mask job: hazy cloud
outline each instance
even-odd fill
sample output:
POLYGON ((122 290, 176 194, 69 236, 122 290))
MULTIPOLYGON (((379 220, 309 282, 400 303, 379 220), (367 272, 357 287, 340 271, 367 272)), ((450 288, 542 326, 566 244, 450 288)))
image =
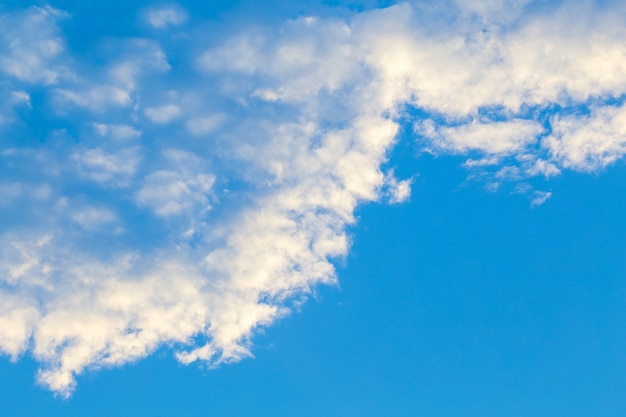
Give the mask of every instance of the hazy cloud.
POLYGON ((156 29, 165 29, 171 26, 177 26, 183 24, 188 19, 188 12, 178 5, 169 5, 150 9, 145 12, 145 18, 149 25, 156 29))
POLYGON ((65 48, 65 43, 57 26, 57 21, 70 16, 66 13, 48 6, 44 7, 32 6, 25 10, 11 14, 0 15, 0 71, 19 80, 31 83, 54 84, 67 73, 67 69, 59 62, 61 56, 65 48))

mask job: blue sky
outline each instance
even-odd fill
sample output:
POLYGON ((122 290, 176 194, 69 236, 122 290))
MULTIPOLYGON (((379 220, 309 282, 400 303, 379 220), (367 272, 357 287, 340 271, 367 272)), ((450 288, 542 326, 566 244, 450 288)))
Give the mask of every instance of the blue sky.
POLYGON ((0 415, 307 416, 622 416, 626 409, 621 391, 626 381, 626 292, 623 231, 626 137, 625 5, 609 1, 566 2, 521 0, 412 2, 310 2, 291 0, 264 7, 252 2, 197 4, 189 3, 111 2, 89 5, 71 1, 44 3, 5 2, 0 9, 0 381, 0 415))

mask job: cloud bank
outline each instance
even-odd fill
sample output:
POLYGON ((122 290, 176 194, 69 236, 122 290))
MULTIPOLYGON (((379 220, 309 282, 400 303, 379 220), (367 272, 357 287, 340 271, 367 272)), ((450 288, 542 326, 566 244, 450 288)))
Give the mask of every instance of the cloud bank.
MULTIPOLYGON (((354 223, 356 206, 371 201, 401 202, 410 197, 410 179, 398 179, 383 167, 398 140, 415 140, 426 153, 466 155, 465 168, 485 174, 491 183, 557 175, 564 170, 599 171, 626 154, 626 50, 625 7, 616 2, 553 3, 505 0, 489 2, 414 2, 339 18, 309 16, 285 21, 281 26, 245 28, 209 41, 192 28, 180 38, 163 37, 172 25, 183 31, 188 13, 179 5, 144 10, 142 16, 162 37, 103 38, 98 60, 84 58, 69 48, 61 27, 71 14, 51 8, 32 7, 0 16, 0 62, 2 101, 0 105, 0 170, 0 226, 0 350, 14 360, 30 354, 41 364, 36 380, 54 392, 69 396, 81 372, 138 360, 167 345, 183 364, 201 361, 212 366, 250 356, 254 330, 275 322, 304 300, 317 285, 337 282, 333 261, 346 255, 351 243, 346 229, 354 223), (172 61, 168 56, 182 41, 189 43, 189 55, 172 61)), ((550 192, 529 190, 534 207, 548 200, 550 192)))

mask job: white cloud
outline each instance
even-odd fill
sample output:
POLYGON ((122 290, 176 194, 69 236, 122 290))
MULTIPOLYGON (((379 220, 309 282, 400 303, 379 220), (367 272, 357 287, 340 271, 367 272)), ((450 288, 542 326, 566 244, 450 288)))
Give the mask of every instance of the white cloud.
POLYGON ((20 104, 24 105, 30 109, 32 107, 30 95, 27 92, 23 91, 13 91, 11 94, 12 102, 16 104, 20 104))
MULTIPOLYGON (((366 201, 400 202, 409 198, 411 179, 400 181, 382 169, 403 122, 416 124, 422 149, 437 153, 465 155, 467 169, 484 170, 493 189, 504 181, 523 181, 532 175, 554 176, 567 169, 598 170, 624 156, 624 119, 621 98, 626 91, 626 55, 623 5, 607 10, 590 3, 552 6, 548 15, 543 8, 524 8, 524 2, 502 1, 489 3, 448 1, 445 8, 422 3, 360 13, 346 20, 307 17, 288 21, 278 27, 242 30, 223 41, 188 38, 192 45, 181 49, 203 52, 170 65, 181 65, 188 79, 176 79, 160 45, 147 40, 120 40, 120 53, 107 56, 101 68, 89 68, 75 80, 11 74, 24 82, 56 82, 51 103, 90 109, 89 120, 74 123, 88 128, 82 136, 49 135, 43 149, 3 150, 0 156, 34 178, 31 184, 51 183, 49 197, 32 203, 44 215, 0 235, 0 298, 0 350, 14 358, 28 351, 42 366, 37 379, 55 392, 69 396, 79 374, 87 369, 121 365, 144 357, 167 343, 183 364, 199 360, 213 364, 249 357, 254 330, 288 314, 294 299, 300 301, 318 284, 336 282, 333 260, 348 254, 355 207, 366 201)), ((5 180, 7 200, 24 198, 26 182, 5 180)), ((534 207, 544 203, 551 193, 524 189, 534 207)), ((176 23, 165 13, 151 25, 164 28, 176 23)))
POLYGON ((150 9, 146 11, 144 16, 147 23, 156 29, 166 29, 171 26, 177 26, 186 22, 188 18, 188 12, 178 5, 170 5, 150 9))
POLYGON ((0 296, 3 301, 0 305, 0 344, 5 352, 15 361, 26 348, 32 335, 32 329, 40 319, 40 311, 31 298, 7 293, 0 291, 0 296))
POLYGON ((181 111, 179 107, 175 105, 165 105, 163 106, 146 108, 144 111, 145 116, 154 123, 163 124, 169 123, 180 117, 181 111))
POLYGON ((399 181, 394 177, 392 176, 387 179, 386 184, 387 189, 388 201, 391 204, 395 204, 402 203, 406 201, 410 198, 411 194, 411 189, 412 179, 399 181))
POLYGON ((380 13, 370 13, 357 20, 358 28, 377 23, 381 26, 379 32, 363 30, 359 34, 367 47, 366 62, 377 70, 389 83, 389 94, 396 98, 405 98, 423 108, 437 111, 449 116, 462 116, 475 113, 481 106, 501 106, 510 111, 519 111, 522 105, 544 105, 550 103, 562 103, 565 97, 583 101, 587 98, 609 95, 618 96, 624 92, 626 57, 619 40, 623 38, 625 30, 616 17, 624 14, 623 5, 596 10, 590 2, 580 2, 574 7, 565 2, 544 16, 530 14, 517 17, 515 24, 508 27, 493 24, 489 25, 470 19, 451 27, 447 25, 427 26, 428 31, 422 29, 422 23, 431 16, 414 14, 407 3, 387 12, 389 18, 393 14, 394 25, 388 24, 380 13))
POLYGON ((514 120, 495 122, 473 122, 452 127, 437 127, 433 121, 429 120, 417 123, 415 133, 426 136, 433 147, 447 152, 464 153, 471 151, 479 151, 486 154, 510 154, 523 151, 525 147, 536 142, 538 136, 544 129, 538 122, 530 120, 514 120))
POLYGON ((75 76, 65 85, 52 91, 57 111, 62 113, 75 106, 85 108, 93 112, 101 114, 119 107, 135 109, 137 104, 136 91, 143 78, 155 73, 166 73, 170 68, 165 54, 158 43, 151 40, 133 38, 113 41, 109 41, 108 49, 114 51, 113 56, 107 56, 109 62, 105 68, 92 69, 93 75, 88 70, 86 76, 75 76))
POLYGON ((92 180, 107 186, 127 186, 137 170, 137 166, 141 160, 141 156, 137 147, 128 147, 114 153, 107 152, 101 148, 86 149, 77 151, 71 155, 71 159, 77 164, 79 174, 87 179, 92 180))
POLYGON ((247 76, 256 75, 262 79, 251 95, 268 101, 285 100, 306 100, 323 89, 331 91, 351 85, 364 69, 360 64, 359 45, 354 45, 352 29, 346 22, 338 20, 323 20, 309 17, 286 22, 280 29, 283 36, 277 37, 275 33, 264 32, 259 29, 236 36, 216 48, 205 51, 198 59, 198 66, 201 70, 211 73, 227 73, 247 76))
POLYGON ((531 201, 531 207, 539 206, 543 204, 552 196, 552 192, 535 191, 535 196, 531 201))
POLYGON ((73 201, 65 197, 61 197, 54 203, 53 210, 57 211, 60 217, 67 216, 69 220, 77 225, 85 231, 89 232, 102 231, 103 226, 109 226, 118 220, 116 215, 110 208, 94 206, 80 201, 73 201))
POLYGON ((132 99, 128 91, 111 85, 102 85, 93 87, 80 91, 75 91, 63 89, 56 90, 56 102, 62 106, 73 105, 86 108, 95 112, 103 112, 113 107, 129 107, 132 103, 132 99))
POLYGON ((106 208, 88 207, 84 207, 72 213, 71 219, 81 227, 86 230, 95 230, 101 225, 115 221, 116 217, 112 211, 106 208))
POLYGON ((141 132, 135 128, 129 125, 125 124, 116 124, 94 123, 93 125, 98 134, 102 136, 108 136, 113 139, 120 140, 126 140, 137 139, 141 136, 141 132))
POLYGON ((0 71, 19 80, 31 83, 54 84, 68 71, 62 66, 57 61, 65 48, 65 42, 59 34, 57 20, 69 17, 65 12, 49 7, 39 7, 33 6, 25 10, 17 13, 0 15, 0 71))
POLYGON ((179 173, 171 171, 158 171, 146 177, 145 183, 136 195, 136 200, 138 204, 151 207, 157 215, 166 217, 167 216, 180 214, 183 211, 196 202, 203 203, 205 208, 210 208, 205 194, 209 192, 214 181, 213 177, 206 175, 201 175, 191 178, 183 178, 179 173))
POLYGON ((626 154, 626 106, 605 106, 593 109, 589 116, 572 115, 563 117, 555 116, 552 121, 553 131, 551 135, 543 141, 543 145, 548 149, 554 159, 565 167, 583 171, 593 171, 603 168, 621 158, 626 154))
POLYGON ((146 39, 128 39, 116 46, 120 51, 120 56, 112 63, 108 69, 108 74, 111 82, 130 92, 136 89, 141 77, 153 73, 158 73, 167 72, 170 68, 167 58, 161 47, 157 42, 146 39))

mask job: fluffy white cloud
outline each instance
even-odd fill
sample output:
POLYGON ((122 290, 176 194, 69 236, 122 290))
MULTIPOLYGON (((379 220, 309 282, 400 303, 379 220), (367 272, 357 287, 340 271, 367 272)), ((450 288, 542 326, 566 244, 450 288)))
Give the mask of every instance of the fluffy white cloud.
MULTIPOLYGON (((359 13, 347 19, 309 17, 287 21, 279 27, 242 30, 222 40, 185 38, 198 54, 176 62, 191 79, 173 78, 164 47, 151 40, 124 39, 99 68, 88 67, 76 79, 38 78, 2 70, 23 82, 57 83, 49 93, 64 123, 73 124, 77 136, 49 134, 44 144, 27 149, 3 148, 0 157, 29 180, 5 180, 6 210, 35 189, 26 184, 47 184, 47 196, 32 199, 32 221, 1 229, 0 248, 0 350, 15 359, 27 351, 41 364, 38 381, 57 392, 68 396, 84 369, 119 365, 142 358, 167 343, 183 364, 201 360, 213 365, 249 356, 254 330, 283 316, 318 284, 336 282, 333 260, 348 253, 355 208, 365 201, 403 202, 410 197, 411 179, 398 179, 382 168, 403 124, 416 127, 412 133, 426 152, 467 155, 466 168, 486 171, 494 188, 503 181, 522 181, 533 175, 554 176, 566 169, 600 170, 626 153, 623 102, 626 85, 625 11, 623 5, 609 8, 589 2, 530 8, 526 1, 446 2, 443 8, 424 2, 359 13), (67 117, 75 106, 87 109, 87 120, 67 117)), ((168 7, 147 11, 146 18, 155 29, 180 23, 168 7)), ((543 204, 552 193, 521 187, 534 207, 543 204)), ((49 13, 46 9, 29 9, 9 22, 49 13)), ((56 26, 42 17, 40 33, 57 34, 56 26)))
POLYGON ((362 31, 362 37, 367 46, 365 58, 390 84, 389 96, 406 98, 419 107, 440 112, 449 117, 460 117, 477 112, 481 107, 498 106, 510 112, 520 112, 526 106, 546 105, 550 103, 566 104, 567 99, 583 101, 590 97, 620 96, 624 92, 626 76, 623 70, 626 64, 624 51, 619 41, 625 34, 617 16, 623 16, 625 7, 616 5, 599 10, 590 2, 576 2, 575 7, 565 4, 557 5, 545 15, 532 12, 516 16, 514 24, 507 26, 468 19, 460 22, 454 27, 443 25, 422 27, 421 23, 431 16, 414 14, 408 4, 396 7, 393 23, 384 20, 381 14, 370 14, 357 21, 359 27, 375 20, 381 26, 378 32, 362 31))
POLYGON ((565 167, 585 171, 593 171, 603 168, 621 158, 626 152, 626 108, 622 106, 604 106, 592 109, 591 114, 582 116, 581 115, 555 116, 552 121, 552 134, 543 142, 545 147, 549 150, 553 158, 565 167))
POLYGON ((399 181, 392 175, 386 178, 386 188, 387 186, 386 195, 389 203, 394 204, 402 203, 406 201, 410 198, 411 192, 412 179, 408 179, 399 181))

